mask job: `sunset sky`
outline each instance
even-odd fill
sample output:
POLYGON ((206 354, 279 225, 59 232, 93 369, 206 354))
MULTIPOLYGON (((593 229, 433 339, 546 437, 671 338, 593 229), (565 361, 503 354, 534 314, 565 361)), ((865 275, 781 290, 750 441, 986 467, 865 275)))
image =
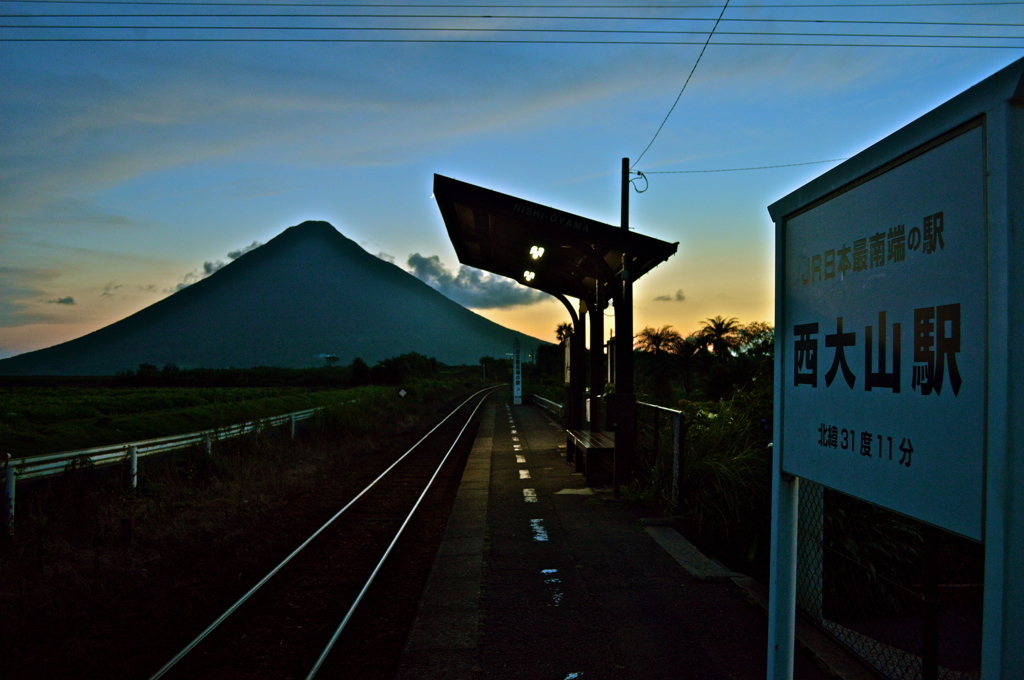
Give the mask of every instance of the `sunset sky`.
POLYGON ((749 0, 722 9, 722 3, 529 3, 409 2, 375 6, 320 2, 217 4, 202 2, 85 3, 1 0, 5 27, 0 28, 0 358, 70 340, 138 311, 305 219, 326 220, 371 253, 392 260, 498 323, 553 341, 555 324, 568 319, 560 303, 516 295, 486 277, 462 276, 430 189, 435 172, 617 225, 621 158, 630 157, 648 178, 647 192, 632 194, 631 224, 639 232, 680 244, 678 254, 636 284, 635 326, 671 324, 685 334, 713 315, 736 316, 743 322, 773 319, 773 229, 765 207, 816 176, 854 154, 1024 55, 1024 3, 929 3, 910 8, 893 3, 777 3, 749 0), (715 32, 682 96, 680 91, 713 27, 715 32), (694 172, 805 164, 730 172, 694 172))

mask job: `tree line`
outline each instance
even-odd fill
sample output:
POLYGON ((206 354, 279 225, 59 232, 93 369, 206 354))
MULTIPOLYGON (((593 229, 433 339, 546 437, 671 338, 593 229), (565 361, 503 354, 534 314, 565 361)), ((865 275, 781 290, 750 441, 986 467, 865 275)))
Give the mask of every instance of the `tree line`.
MULTIPOLYGON (((637 390, 662 404, 672 406, 681 399, 692 400, 718 400, 730 397, 736 390, 753 387, 772 388, 774 349, 774 327, 768 322, 759 321, 743 324, 735 317, 716 316, 704 320, 698 329, 688 334, 681 333, 670 325, 643 328, 634 338, 637 390)), ((556 336, 561 343, 567 340, 573 329, 570 323, 560 323, 556 329, 556 336)))
POLYGON ((716 316, 705 320, 695 332, 684 335, 668 324, 660 328, 646 327, 637 334, 634 345, 644 359, 638 369, 638 377, 654 397, 661 399, 670 398, 681 389, 681 397, 688 400, 729 398, 737 389, 753 387, 771 388, 774 362, 774 328, 770 323, 759 321, 743 324, 735 317, 716 316))

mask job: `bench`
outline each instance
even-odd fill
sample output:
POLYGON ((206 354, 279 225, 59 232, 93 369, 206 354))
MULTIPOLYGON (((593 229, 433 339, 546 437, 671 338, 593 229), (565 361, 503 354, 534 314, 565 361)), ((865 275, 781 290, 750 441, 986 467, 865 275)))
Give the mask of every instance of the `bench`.
POLYGON ((614 432, 591 432, 587 430, 566 430, 567 440, 567 451, 575 452, 572 459, 575 463, 575 470, 584 474, 588 486, 606 486, 612 483, 612 478, 614 455, 614 432))

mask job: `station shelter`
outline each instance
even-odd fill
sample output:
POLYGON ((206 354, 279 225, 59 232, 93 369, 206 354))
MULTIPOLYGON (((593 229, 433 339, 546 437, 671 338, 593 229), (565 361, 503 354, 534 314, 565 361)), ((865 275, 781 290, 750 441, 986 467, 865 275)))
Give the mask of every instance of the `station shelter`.
POLYGON ((573 330, 567 350, 567 431, 593 434, 614 442, 612 473, 615 492, 632 464, 635 445, 636 415, 632 353, 633 338, 632 283, 674 254, 679 243, 670 243, 631 231, 628 226, 628 172, 624 166, 623 199, 623 226, 617 227, 443 176, 434 176, 434 196, 460 263, 512 279, 524 285, 548 293, 563 303, 571 317, 573 330), (604 354, 605 310, 611 305, 614 310, 614 333, 622 349, 616 353, 612 343, 607 367, 604 354), (589 329, 590 353, 588 365, 585 342, 589 329), (589 424, 585 424, 585 409, 589 411, 589 424), (589 386, 589 410, 585 394, 589 386))

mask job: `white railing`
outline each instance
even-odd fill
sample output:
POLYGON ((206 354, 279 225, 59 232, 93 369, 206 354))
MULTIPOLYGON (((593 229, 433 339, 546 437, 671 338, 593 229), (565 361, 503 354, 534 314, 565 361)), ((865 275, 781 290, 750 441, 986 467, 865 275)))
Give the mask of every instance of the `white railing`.
POLYGON ((222 428, 171 436, 103 446, 80 450, 20 458, 11 458, 9 453, 4 468, 4 496, 8 536, 14 536, 15 486, 17 481, 56 476, 62 474, 72 466, 102 467, 127 462, 129 466, 129 486, 136 487, 138 457, 167 453, 201 445, 211 454, 213 442, 225 440, 265 429, 289 424, 291 438, 295 437, 295 426, 297 422, 309 419, 323 409, 315 408, 251 421, 222 428))
POLYGON ((540 406, 550 411, 556 415, 561 415, 564 407, 562 405, 542 397, 534 393, 531 398, 540 406))
POLYGON ((654 414, 653 439, 653 448, 657 454, 660 436, 659 415, 664 412, 670 416, 673 424, 672 451, 672 459, 671 498, 674 505, 678 507, 683 499, 685 481, 684 470, 684 463, 686 452, 686 435, 687 425, 684 413, 679 410, 648 403, 637 401, 638 406, 651 409, 654 414))

